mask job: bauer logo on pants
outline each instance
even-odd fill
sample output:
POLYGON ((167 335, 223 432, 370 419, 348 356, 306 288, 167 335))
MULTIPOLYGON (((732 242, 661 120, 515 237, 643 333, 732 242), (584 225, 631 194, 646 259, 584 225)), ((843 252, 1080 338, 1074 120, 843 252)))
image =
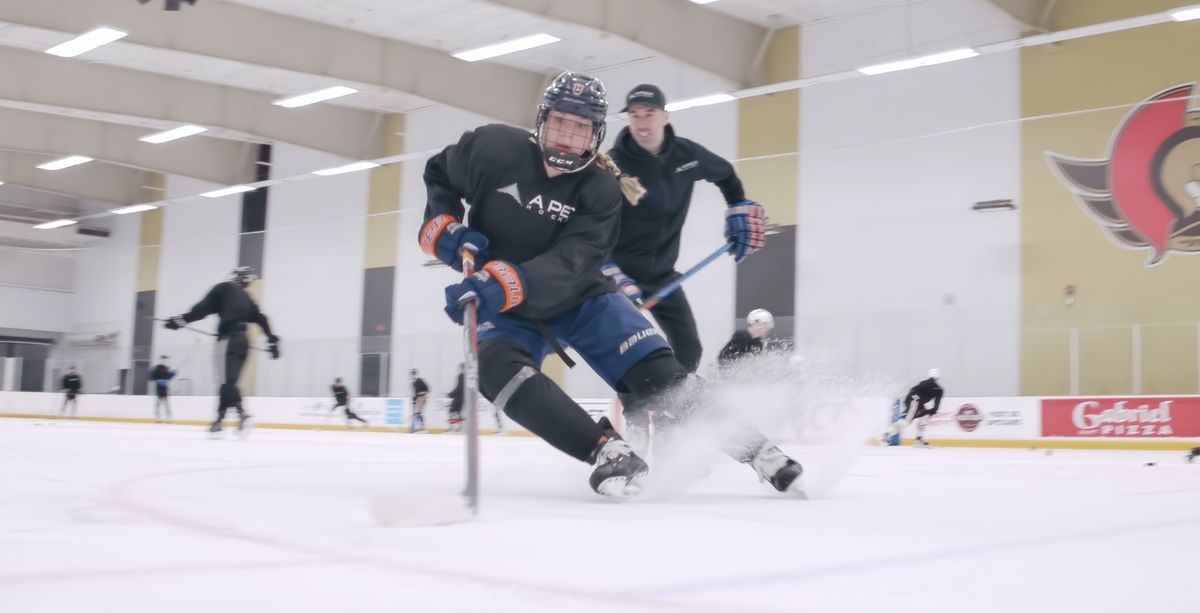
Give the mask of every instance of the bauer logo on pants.
POLYGON ((619 355, 623 355, 632 347, 642 340, 649 337, 658 335, 659 331, 655 328, 649 328, 640 331, 632 335, 621 344, 619 350, 619 355))

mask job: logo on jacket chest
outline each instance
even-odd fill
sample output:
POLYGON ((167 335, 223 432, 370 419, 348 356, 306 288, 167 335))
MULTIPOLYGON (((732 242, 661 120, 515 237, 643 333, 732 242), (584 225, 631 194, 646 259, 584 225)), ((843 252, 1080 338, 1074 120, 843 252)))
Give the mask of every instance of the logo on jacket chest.
POLYGON ((571 215, 575 211, 575 207, 552 198, 538 194, 527 200, 523 198, 517 184, 515 183, 496 189, 497 192, 510 196, 515 203, 531 213, 535 213, 540 216, 547 217, 551 220, 560 223, 564 223, 568 221, 571 215))

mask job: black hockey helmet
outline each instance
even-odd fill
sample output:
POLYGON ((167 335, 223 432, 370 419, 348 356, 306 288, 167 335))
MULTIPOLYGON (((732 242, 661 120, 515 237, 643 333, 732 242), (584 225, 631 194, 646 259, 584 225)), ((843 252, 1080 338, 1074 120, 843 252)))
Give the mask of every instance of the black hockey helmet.
POLYGON ((257 279, 257 276, 253 268, 249 266, 239 266, 232 271, 230 275, 230 281, 244 288, 248 286, 253 281, 257 279))
POLYGON ((535 127, 535 135, 546 163, 553 167, 566 172, 575 172, 583 169, 595 159, 605 135, 608 103, 604 84, 597 78, 568 71, 561 74, 546 88, 542 102, 538 106, 535 127), (557 111, 586 118, 593 123, 593 135, 590 147, 582 154, 547 148, 544 143, 543 127, 551 111, 557 111))

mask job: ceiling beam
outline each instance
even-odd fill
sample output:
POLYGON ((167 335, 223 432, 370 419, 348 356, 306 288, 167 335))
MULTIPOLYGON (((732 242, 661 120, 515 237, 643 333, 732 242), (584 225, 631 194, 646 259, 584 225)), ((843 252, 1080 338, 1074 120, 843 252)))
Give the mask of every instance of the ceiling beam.
POLYGON ((1031 30, 1046 32, 1051 30, 1052 14, 1058 0, 986 0, 991 4, 998 8, 1020 24, 1031 30))
POLYGON ((56 0, 53 12, 38 2, 0 2, 0 21, 74 34, 107 25, 130 33, 116 45, 140 45, 324 77, 332 83, 361 84, 402 92, 518 125, 531 126, 535 109, 547 80, 546 75, 493 63, 467 63, 454 58, 443 51, 226 2, 202 1, 181 11, 163 11, 159 6, 139 4, 130 0, 56 0))
MULTIPOLYGON (((234 130, 259 136, 265 140, 286 142, 355 159, 372 159, 384 155, 381 114, 324 104, 318 104, 296 109, 286 109, 270 104, 277 96, 248 90, 46 55, 42 53, 0 46, 0 65, 6 68, 4 78, 0 80, 0 99, 44 105, 110 113, 234 130)), ((0 2, 0 8, 11 4, 0 2)))
POLYGON ((95 162, 56 171, 37 170, 36 165, 49 161, 53 157, 20 152, 0 151, 0 180, 11 185, 59 194, 75 198, 101 201, 121 205, 133 204, 161 199, 163 194, 144 188, 150 184, 148 172, 114 165, 95 162))
POLYGON ((620 37, 700 69, 734 82, 740 87, 763 84, 764 76, 759 65, 760 52, 771 32, 766 28, 684 0, 599 0, 584 2, 577 0, 485 0, 490 3, 558 21, 586 27, 620 37))
POLYGON ((114 164, 145 170, 193 177, 220 184, 229 185, 254 181, 253 164, 256 146, 249 143, 197 136, 156 145, 137 140, 153 131, 130 126, 0 107, 0 150, 17 151, 50 155, 83 155, 114 164))

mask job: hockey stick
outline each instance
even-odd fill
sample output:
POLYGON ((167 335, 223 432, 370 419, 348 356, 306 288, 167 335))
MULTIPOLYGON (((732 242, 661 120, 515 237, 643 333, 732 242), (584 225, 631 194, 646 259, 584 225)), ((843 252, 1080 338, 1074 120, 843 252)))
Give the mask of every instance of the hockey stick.
MULTIPOLYGON (((178 329, 191 331, 200 334, 212 337, 219 337, 219 334, 206 331, 191 327, 190 325, 179 326, 178 329)), ((248 350, 261 351, 266 353, 270 353, 270 349, 256 346, 249 346, 248 350)), ((156 318, 151 317, 152 320, 158 322, 166 322, 171 320, 156 318)))
MULTIPOLYGON (((473 515, 478 513, 479 505, 479 448, 478 381, 478 364, 477 319, 476 302, 472 300, 465 305, 464 322, 464 375, 463 408, 466 412, 466 435, 467 439, 466 458, 466 482, 463 494, 470 511, 473 515)), ((464 279, 471 277, 475 267, 475 252, 469 248, 462 251, 464 279)))
MULTIPOLYGON (((471 520, 479 511, 479 472, 478 379, 477 317, 475 300, 464 302, 464 329, 463 333, 464 363, 463 409, 466 423, 466 451, 465 486, 460 494, 438 493, 418 494, 399 492, 374 496, 371 500, 373 515, 380 524, 387 526, 420 526, 452 524, 471 520)), ((464 279, 474 275, 475 253, 473 246, 467 245, 462 252, 464 279)))
POLYGON ((652 309, 659 303, 680 288, 685 281, 716 260, 722 255, 728 253, 734 244, 730 242, 725 244, 690 269, 668 284, 659 289, 649 298, 643 301, 638 307, 643 311, 648 311, 652 309))

